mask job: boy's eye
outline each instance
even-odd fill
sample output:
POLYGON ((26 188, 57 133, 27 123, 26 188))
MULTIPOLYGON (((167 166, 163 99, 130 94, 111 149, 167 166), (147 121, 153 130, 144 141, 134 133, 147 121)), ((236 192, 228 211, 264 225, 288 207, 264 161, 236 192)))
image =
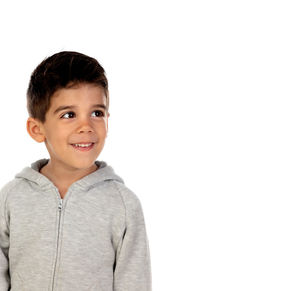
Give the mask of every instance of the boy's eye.
MULTIPOLYGON (((64 114, 64 116, 63 114, 61 118, 65 118, 63 117, 69 115, 73 116, 74 114, 74 112, 68 112, 64 114)), ((67 119, 69 118, 68 116, 67 119)))
POLYGON ((98 110, 94 111, 93 114, 95 112, 96 113, 96 117, 100 117, 105 115, 104 114, 102 111, 98 110))

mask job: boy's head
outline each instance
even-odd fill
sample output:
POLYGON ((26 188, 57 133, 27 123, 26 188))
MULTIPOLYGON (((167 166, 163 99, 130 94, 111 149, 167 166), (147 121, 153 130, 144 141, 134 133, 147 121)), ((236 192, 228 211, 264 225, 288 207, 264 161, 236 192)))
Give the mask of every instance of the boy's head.
POLYGON ((96 60, 80 53, 74 52, 63 51, 52 56, 44 60, 33 72, 30 81, 27 93, 27 107, 29 115, 27 122, 27 130, 31 137, 38 142, 44 142, 50 155, 50 161, 52 166, 65 168, 73 171, 75 169, 87 169, 94 166, 94 162, 103 149, 108 129, 108 118, 110 114, 108 112, 108 84, 104 70, 96 60))
POLYGON ((42 61, 32 73, 27 93, 27 109, 30 117, 32 117, 43 123, 45 122, 46 114, 50 106, 51 98, 57 90, 64 88, 70 88, 81 83, 88 83, 97 85, 103 88, 107 101, 107 111, 109 106, 109 99, 108 82, 103 68, 96 59, 80 53, 71 51, 62 51, 51 56, 42 61))

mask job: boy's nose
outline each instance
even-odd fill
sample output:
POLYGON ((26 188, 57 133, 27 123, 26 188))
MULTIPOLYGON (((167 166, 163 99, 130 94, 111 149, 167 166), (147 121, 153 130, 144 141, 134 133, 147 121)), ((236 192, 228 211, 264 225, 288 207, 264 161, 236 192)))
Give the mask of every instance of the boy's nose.
POLYGON ((92 132, 93 130, 89 128, 83 128, 85 129, 80 129, 79 133, 80 131, 80 133, 85 132, 92 132))
POLYGON ((78 131, 81 132, 92 132, 93 130, 93 129, 89 120, 85 119, 84 119, 80 121, 80 126, 79 124, 78 131))

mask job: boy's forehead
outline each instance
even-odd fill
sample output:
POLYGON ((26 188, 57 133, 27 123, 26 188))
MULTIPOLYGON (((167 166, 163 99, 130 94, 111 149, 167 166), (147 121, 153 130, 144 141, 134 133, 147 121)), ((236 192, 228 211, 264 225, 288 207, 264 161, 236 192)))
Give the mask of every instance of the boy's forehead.
POLYGON ((105 93, 103 88, 99 86, 91 84, 84 84, 82 85, 77 85, 70 88, 63 88, 59 89, 52 95, 50 107, 52 107, 63 104, 68 105, 71 103, 82 103, 87 104, 97 102, 97 103, 101 102, 102 104, 106 104, 106 98, 105 93))

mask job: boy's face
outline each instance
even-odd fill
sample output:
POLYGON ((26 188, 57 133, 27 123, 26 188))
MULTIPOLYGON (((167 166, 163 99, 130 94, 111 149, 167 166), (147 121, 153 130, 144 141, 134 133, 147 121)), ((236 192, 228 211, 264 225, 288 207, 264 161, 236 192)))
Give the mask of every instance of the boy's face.
POLYGON ((31 127, 31 132, 38 133, 38 135, 34 136, 30 134, 35 140, 40 142, 44 141, 50 156, 52 165, 64 168, 70 170, 86 169, 94 166, 94 163, 104 146, 108 128, 108 114, 106 108, 106 99, 104 91, 101 87, 91 84, 80 84, 78 86, 66 89, 59 89, 51 98, 50 107, 46 114, 46 120, 44 124, 38 122, 39 126, 35 129, 32 122, 27 124, 27 128, 31 127), (87 148, 77 147, 73 144, 89 144, 93 144, 87 148), (62 108, 67 106, 71 108, 62 108))

